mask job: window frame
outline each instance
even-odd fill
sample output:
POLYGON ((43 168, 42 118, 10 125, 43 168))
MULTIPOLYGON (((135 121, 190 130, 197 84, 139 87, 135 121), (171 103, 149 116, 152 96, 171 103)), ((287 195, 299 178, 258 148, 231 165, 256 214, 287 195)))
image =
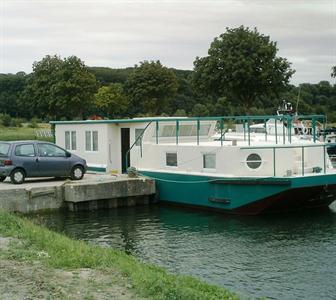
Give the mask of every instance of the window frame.
POLYGON ((143 134, 145 130, 145 128, 135 128, 134 133, 134 141, 135 143, 136 141, 135 146, 141 146, 142 142, 143 134), (142 134, 142 136, 137 142, 138 137, 141 136, 142 134), (138 135, 137 136, 137 131, 141 133, 138 135))
POLYGON ((203 169, 206 170, 216 170, 217 166, 216 161, 217 157, 216 153, 206 152, 204 153, 203 153, 202 157, 203 169), (214 156, 214 167, 208 167, 206 166, 206 162, 205 157, 208 155, 214 156))
POLYGON ((165 152, 165 163, 166 161, 165 166, 168 167, 177 168, 178 166, 178 157, 177 152, 169 151, 167 152, 165 152), (168 162, 168 155, 171 155, 172 154, 176 155, 176 164, 172 165, 169 165, 168 162))
POLYGON ((260 154, 253 152, 255 153, 249 153, 251 154, 247 155, 245 162, 248 169, 254 171, 260 169, 263 163, 263 160, 260 154), (252 156, 255 156, 260 158, 260 160, 258 159, 250 160, 248 159, 252 156), (253 164, 258 164, 258 166, 254 167, 253 164))
POLYGON ((77 149, 77 135, 75 130, 66 130, 65 133, 65 149, 68 151, 76 151, 77 149), (69 138, 68 145, 70 147, 67 147, 67 133, 69 138))
POLYGON ((38 157, 49 158, 60 158, 65 157, 66 159, 67 155, 67 150, 61 148, 56 145, 45 143, 39 143, 35 146, 37 146, 37 151, 38 157), (63 151, 64 152, 64 156, 50 156, 40 155, 39 146, 42 145, 46 145, 57 148, 63 151))
POLYGON ((33 143, 26 143, 24 144, 20 144, 16 145, 14 151, 14 155, 18 157, 36 157, 36 153, 37 155, 35 147, 33 143), (34 154, 33 156, 29 155, 18 155, 17 152, 16 153, 18 147, 21 147, 26 145, 30 145, 33 146, 34 154))
POLYGON ((93 152, 95 153, 99 151, 99 131, 97 130, 86 130, 85 133, 85 152, 93 152), (96 144, 95 141, 95 132, 96 134, 96 144), (88 140, 88 132, 90 136, 88 140), (90 141, 89 142, 89 143, 86 142, 90 141), (89 147, 86 146, 90 145, 89 146, 89 147))

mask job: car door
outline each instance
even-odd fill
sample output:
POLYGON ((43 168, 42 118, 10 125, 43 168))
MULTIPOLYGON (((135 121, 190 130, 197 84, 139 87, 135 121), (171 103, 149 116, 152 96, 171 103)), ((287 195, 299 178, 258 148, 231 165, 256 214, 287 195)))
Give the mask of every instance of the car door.
POLYGON ((67 152, 63 149, 55 145, 47 143, 37 143, 38 155, 38 164, 40 176, 54 177, 55 176, 68 176, 70 172, 70 162, 67 155, 67 152))
POLYGON ((13 158, 13 164, 18 167, 22 167, 25 171, 27 177, 34 177, 39 176, 38 161, 36 153, 36 150, 33 143, 26 143, 24 144, 19 144, 15 146, 13 158))

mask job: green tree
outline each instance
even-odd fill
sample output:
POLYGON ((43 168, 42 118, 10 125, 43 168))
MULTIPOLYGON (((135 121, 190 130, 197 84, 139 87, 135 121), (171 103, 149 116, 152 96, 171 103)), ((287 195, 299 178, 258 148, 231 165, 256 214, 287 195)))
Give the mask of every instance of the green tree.
POLYGON ((165 67, 158 61, 145 61, 140 63, 140 66, 136 66, 133 72, 129 76, 126 85, 126 91, 133 108, 133 113, 137 114, 142 113, 149 113, 153 115, 158 115, 162 113, 167 109, 169 101, 175 96, 178 86, 177 79, 174 72, 165 67))
POLYGON ((95 105, 109 117, 111 118, 122 117, 128 109, 129 102, 127 97, 124 92, 122 84, 118 83, 114 83, 107 86, 101 87, 95 95, 95 105))
POLYGON ((19 104, 20 100, 20 95, 24 89, 25 85, 26 75, 24 72, 20 72, 16 74, 0 74, 0 112, 13 116, 17 116, 21 112, 21 108, 19 104))
POLYGON ((192 115, 196 117, 200 117, 209 116, 209 111, 206 105, 198 103, 193 107, 192 114, 192 115))
POLYGON ((208 56, 201 58, 197 57, 194 63, 194 74, 193 79, 194 87, 204 94, 210 94, 215 98, 222 97, 226 97, 232 101, 238 102, 249 109, 258 97, 264 96, 273 97, 284 91, 294 71, 290 68, 290 64, 286 59, 276 56, 278 50, 275 42, 270 41, 270 37, 259 33, 257 29, 251 30, 247 27, 242 26, 232 29, 227 28, 227 31, 214 39, 208 51, 208 56))
POLYGON ((177 109, 175 113, 174 114, 175 117, 186 117, 187 115, 185 110, 183 109, 177 109))
POLYGON ((89 72, 84 63, 77 56, 72 56, 62 59, 58 56, 48 56, 33 64, 33 72, 28 80, 27 85, 23 94, 23 101, 30 104, 30 107, 40 116, 48 115, 56 119, 63 117, 73 118, 75 117, 82 118, 84 114, 84 110, 88 109, 93 103, 93 98, 97 88, 97 82, 95 76, 89 72))

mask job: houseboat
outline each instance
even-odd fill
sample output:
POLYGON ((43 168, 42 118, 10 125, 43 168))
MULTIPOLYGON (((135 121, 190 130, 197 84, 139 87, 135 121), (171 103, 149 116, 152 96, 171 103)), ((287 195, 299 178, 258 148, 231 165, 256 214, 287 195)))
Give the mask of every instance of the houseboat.
POLYGON ((102 145, 98 145, 96 149, 103 148, 104 155, 96 153, 101 160, 106 157, 104 170, 108 172, 112 169, 123 172, 130 166, 136 168, 139 174, 156 180, 160 201, 182 205, 222 211, 227 213, 252 215, 311 208, 328 207, 336 198, 336 171, 332 166, 327 151, 327 143, 318 139, 315 126, 318 120, 325 122, 324 115, 303 116, 310 119, 313 125, 313 139, 301 139, 292 131, 293 116, 277 116, 256 116, 189 118, 154 118, 119 120, 56 122, 56 143, 66 146, 72 143, 68 137, 75 128, 82 130, 76 134, 83 138, 81 142, 85 148, 84 155, 90 167, 90 155, 94 148, 93 134, 86 133, 97 127, 96 139, 102 140, 102 145), (252 134, 250 125, 264 120, 274 123, 274 134, 252 134), (243 124, 244 132, 240 135, 229 134, 228 126, 235 123, 243 124), (99 134, 98 127, 104 123, 104 129, 99 134), (216 132, 220 132, 218 140, 213 138, 216 132), (128 135, 123 136, 127 127, 128 135))

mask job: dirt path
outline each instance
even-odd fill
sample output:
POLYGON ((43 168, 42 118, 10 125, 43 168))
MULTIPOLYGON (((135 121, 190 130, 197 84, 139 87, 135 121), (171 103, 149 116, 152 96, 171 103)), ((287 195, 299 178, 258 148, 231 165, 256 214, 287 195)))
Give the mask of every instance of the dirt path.
POLYGON ((0 238, 0 291, 1 299, 19 300, 24 299, 26 300, 31 299, 119 299, 123 300, 134 299, 139 299, 125 282, 120 275, 111 271, 104 271, 89 269, 63 270, 44 267, 40 262, 34 262, 16 261, 5 258, 13 242, 13 238, 0 238))

